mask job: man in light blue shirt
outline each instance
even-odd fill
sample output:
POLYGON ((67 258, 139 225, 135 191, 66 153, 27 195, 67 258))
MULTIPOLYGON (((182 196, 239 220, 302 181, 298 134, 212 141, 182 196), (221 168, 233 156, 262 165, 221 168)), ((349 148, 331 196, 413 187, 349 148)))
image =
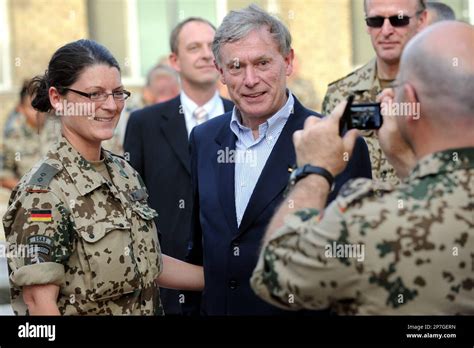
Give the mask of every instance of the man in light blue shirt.
MULTIPOLYGON (((305 108, 286 88, 286 78, 291 74, 294 54, 291 44, 291 36, 284 24, 255 5, 238 11, 231 11, 217 30, 213 44, 215 63, 235 105, 233 111, 210 120, 194 128, 190 135, 191 155, 191 166, 194 199, 193 212, 193 236, 187 261, 204 265, 205 283, 200 313, 210 315, 280 315, 289 313, 266 303, 255 295, 250 287, 249 280, 256 263, 261 240, 272 215, 283 200, 291 169, 296 162, 292 136, 295 131, 302 128, 307 117, 311 115, 322 116, 305 108)), ((336 177, 333 198, 343 183, 354 177, 370 177, 370 164, 367 147, 362 139, 358 139, 346 171, 336 177)))

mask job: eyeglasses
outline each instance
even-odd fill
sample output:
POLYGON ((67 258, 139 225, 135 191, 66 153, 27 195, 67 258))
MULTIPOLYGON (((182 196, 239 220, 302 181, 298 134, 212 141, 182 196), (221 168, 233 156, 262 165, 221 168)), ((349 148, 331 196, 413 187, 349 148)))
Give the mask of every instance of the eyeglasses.
POLYGON ((69 88, 62 88, 65 90, 70 91, 90 99, 93 101, 103 102, 107 100, 110 94, 111 95, 113 96, 114 100, 119 101, 123 101, 130 97, 131 93, 130 92, 125 90, 113 92, 112 93, 100 92, 96 92, 88 93, 76 90, 69 88))
MULTIPOLYGON (((410 21, 410 19, 414 17, 415 16, 397 15, 393 15, 395 16, 385 17, 381 16, 367 17, 365 19, 367 26, 375 28, 379 28, 383 26, 385 19, 389 19, 390 23, 393 27, 403 27, 408 25, 410 21)), ((417 16, 423 12, 424 11, 419 11, 417 12, 416 13, 416 17, 417 16)))

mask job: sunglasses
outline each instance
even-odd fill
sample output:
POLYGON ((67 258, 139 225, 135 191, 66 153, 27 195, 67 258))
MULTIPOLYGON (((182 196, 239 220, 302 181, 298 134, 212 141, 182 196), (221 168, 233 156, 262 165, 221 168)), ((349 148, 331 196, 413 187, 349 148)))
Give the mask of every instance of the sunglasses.
MULTIPOLYGON (((375 28, 379 28, 382 27, 386 18, 389 19, 390 23, 393 27, 403 27, 408 25, 410 21, 410 19, 414 17, 413 16, 399 15, 393 15, 395 16, 385 17, 381 16, 367 17, 365 19, 367 26, 375 28)), ((419 15, 422 11, 418 11, 415 15, 419 15)))

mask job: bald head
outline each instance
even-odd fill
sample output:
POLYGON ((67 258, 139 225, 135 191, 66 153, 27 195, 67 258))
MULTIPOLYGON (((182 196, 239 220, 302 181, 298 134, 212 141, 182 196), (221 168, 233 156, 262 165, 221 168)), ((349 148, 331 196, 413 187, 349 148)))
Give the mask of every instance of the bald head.
POLYGON ((452 21, 443 21, 429 27, 414 37, 407 45, 402 56, 400 68, 400 81, 405 82, 410 82, 415 88, 420 101, 425 109, 425 113, 432 117, 438 116, 454 120, 453 117, 474 117, 474 99, 471 94, 474 89, 474 42, 474 28, 470 25, 464 23, 452 21))

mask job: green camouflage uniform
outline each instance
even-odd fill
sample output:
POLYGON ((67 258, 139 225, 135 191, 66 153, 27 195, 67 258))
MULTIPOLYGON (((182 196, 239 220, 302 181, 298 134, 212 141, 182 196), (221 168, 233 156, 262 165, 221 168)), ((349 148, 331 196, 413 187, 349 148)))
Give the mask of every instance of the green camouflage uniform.
POLYGON ((0 170, 0 179, 11 178, 15 178, 19 179, 25 174, 38 162, 39 162, 58 138, 59 130, 56 123, 51 120, 47 121, 39 133, 37 129, 29 125, 26 121, 25 116, 19 115, 15 122, 7 132, 3 144, 3 164, 0 170))
POLYGON ((287 216, 284 226, 274 234, 260 256, 257 266, 251 279, 252 288, 263 299, 279 307, 290 309, 315 309, 330 308, 338 314, 434 315, 445 314, 474 314, 474 147, 437 152, 422 159, 414 169, 408 179, 395 188, 389 184, 363 179, 357 179, 346 184, 336 199, 326 210, 323 217, 314 209, 304 209, 287 216), (336 255, 337 248, 329 248, 335 245, 363 246, 362 254, 348 252, 336 255))
MULTIPOLYGON (((376 102, 376 97, 382 90, 376 71, 376 59, 370 60, 370 62, 341 79, 329 84, 322 106, 322 114, 329 115, 340 102, 347 99, 350 94, 355 94, 354 103, 372 103, 376 102)), ((375 179, 397 185, 400 181, 396 174, 395 170, 387 160, 380 147, 377 135, 375 131, 364 131, 362 134, 368 146, 372 169, 372 177, 375 179)))
POLYGON ((7 241, 11 244, 26 245, 39 251, 35 257, 11 257, 8 262, 11 269, 12 303, 16 312, 22 314, 24 310, 21 293, 21 286, 40 284, 55 284, 61 286, 57 303, 61 314, 70 315, 132 314, 143 315, 163 314, 158 289, 154 281, 162 271, 162 260, 154 220, 157 213, 146 204, 148 195, 139 175, 121 158, 102 149, 102 155, 112 183, 94 169, 69 143, 63 136, 42 162, 28 173, 12 193, 9 208, 3 219, 7 241), (36 221, 42 215, 46 221, 36 221))

